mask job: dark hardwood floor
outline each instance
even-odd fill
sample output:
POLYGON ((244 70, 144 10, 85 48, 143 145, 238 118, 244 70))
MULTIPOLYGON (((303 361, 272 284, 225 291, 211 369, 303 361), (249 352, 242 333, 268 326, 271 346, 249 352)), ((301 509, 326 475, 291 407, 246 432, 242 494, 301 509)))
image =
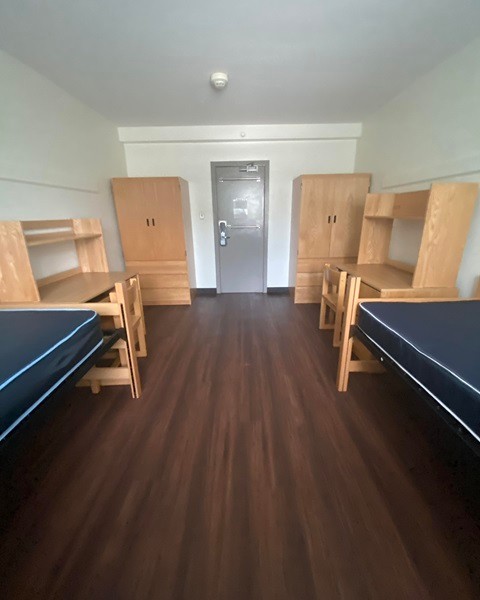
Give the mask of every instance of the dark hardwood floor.
POLYGON ((141 400, 132 400, 126 388, 103 389, 97 397, 81 388, 39 410, 0 450, 1 478, 0 596, 7 599, 132 599, 253 600, 364 599, 397 600, 478 598, 480 592, 479 461, 418 397, 393 375, 354 375, 347 395, 335 392, 336 351, 331 347, 331 333, 317 330, 318 307, 292 304, 287 296, 227 295, 214 298, 198 296, 192 307, 147 308, 149 357, 141 361, 144 392, 141 400))

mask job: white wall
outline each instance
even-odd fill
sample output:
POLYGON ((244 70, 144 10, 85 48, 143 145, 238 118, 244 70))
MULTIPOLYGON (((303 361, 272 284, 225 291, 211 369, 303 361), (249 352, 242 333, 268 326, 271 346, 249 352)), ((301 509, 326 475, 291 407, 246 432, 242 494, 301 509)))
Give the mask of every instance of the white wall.
MULTIPOLYGON (((122 176, 126 174, 125 159, 115 126, 34 71, 5 53, 0 52, 0 220, 65 218, 76 217, 97 217, 102 220, 110 269, 123 269, 123 260, 109 180, 113 176, 122 176)), ((72 244, 65 244, 60 247, 46 247, 31 249, 36 275, 41 277, 75 266, 77 262, 72 244)))
MULTIPOLYGON (((480 37, 460 52, 452 56, 420 79, 364 122, 362 138, 358 142, 356 165, 356 171, 370 171, 374 174, 373 189, 377 191, 402 191, 427 188, 431 182, 441 180, 480 181, 480 37)), ((476 278, 480 273, 480 208, 477 204, 457 283, 463 295, 470 295, 476 278)), ((392 258, 414 262, 420 239, 420 228, 409 223, 401 223, 395 229, 390 252, 392 258)))
MULTIPOLYGON (((214 237, 210 162, 219 161, 270 160, 270 179, 268 239, 268 269, 267 286, 272 287, 288 287, 288 270, 292 180, 302 173, 321 173, 352 172, 355 158, 356 138, 360 131, 359 125, 343 128, 342 124, 337 130, 335 126, 320 126, 317 135, 331 139, 303 139, 307 134, 290 126, 269 126, 268 131, 261 127, 241 127, 246 139, 240 142, 237 126, 235 136, 225 127, 199 134, 199 128, 181 128, 183 132, 175 131, 174 137, 188 140, 180 142, 167 141, 144 143, 125 143, 128 176, 180 176, 189 181, 196 266, 197 287, 206 288, 216 287, 214 237), (195 138, 205 140, 206 136, 224 141, 190 141, 195 138), (298 134, 302 139, 284 139, 298 134), (274 136, 283 140, 261 139, 274 136), (199 218, 201 211, 206 215, 204 221, 199 218)), ((163 129, 171 130, 176 128, 140 128, 120 128, 120 139, 159 139, 163 129)))

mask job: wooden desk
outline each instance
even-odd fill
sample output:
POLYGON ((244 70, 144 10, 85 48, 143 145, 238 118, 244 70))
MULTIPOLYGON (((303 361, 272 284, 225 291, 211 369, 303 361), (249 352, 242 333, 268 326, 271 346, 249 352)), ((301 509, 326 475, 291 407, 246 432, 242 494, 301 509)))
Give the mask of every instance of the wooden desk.
POLYGON ((79 273, 58 281, 47 284, 39 288, 40 296, 40 303, 56 303, 60 304, 81 303, 87 302, 97 297, 106 293, 113 288, 116 282, 123 282, 136 275, 136 271, 132 270, 131 271, 111 272, 99 272, 79 273))
POLYGON ((388 264, 338 264, 336 265, 341 271, 346 271, 349 275, 361 278, 360 297, 364 298, 373 297, 398 298, 407 297, 458 297, 458 289, 455 287, 435 287, 421 288, 412 286, 413 277, 413 273, 388 264))

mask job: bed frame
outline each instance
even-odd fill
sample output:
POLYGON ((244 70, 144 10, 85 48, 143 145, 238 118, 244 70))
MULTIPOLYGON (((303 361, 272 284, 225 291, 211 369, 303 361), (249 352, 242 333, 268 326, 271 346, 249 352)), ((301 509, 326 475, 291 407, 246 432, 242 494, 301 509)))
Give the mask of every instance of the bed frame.
POLYGON ((378 298, 360 298, 361 277, 348 277, 345 308, 337 375, 337 389, 342 392, 347 391, 350 372, 380 373, 386 371, 382 365, 383 361, 378 361, 364 342, 360 340, 356 326, 357 322, 359 305, 363 302, 411 302, 416 303, 431 302, 455 302, 478 299, 480 295, 480 282, 475 296, 471 298, 434 297, 378 298))
POLYGON ((95 302, 81 303, 15 303, 1 304, 0 309, 17 308, 33 309, 52 308, 65 308, 94 310, 101 318, 104 340, 103 352, 97 356, 104 364, 97 366, 98 360, 94 363, 89 361, 90 367, 77 382, 77 386, 89 386, 93 393, 98 393, 102 386, 119 385, 130 385, 132 397, 138 399, 141 395, 141 382, 137 358, 147 355, 142 304, 138 279, 134 277, 127 282, 122 281, 115 284, 114 291, 107 296, 99 299, 95 302), (111 338, 112 330, 120 332, 114 339, 111 338))
POLYGON ((346 301, 337 376, 337 389, 341 392, 347 391, 350 372, 385 373, 385 367, 394 372, 410 385, 427 403, 465 442, 480 457, 480 442, 454 417, 429 394, 411 377, 392 360, 358 328, 357 323, 360 303, 365 302, 412 302, 416 303, 425 302, 456 302, 480 299, 480 280, 473 298, 359 298, 361 278, 357 277, 350 277, 347 283, 346 301))

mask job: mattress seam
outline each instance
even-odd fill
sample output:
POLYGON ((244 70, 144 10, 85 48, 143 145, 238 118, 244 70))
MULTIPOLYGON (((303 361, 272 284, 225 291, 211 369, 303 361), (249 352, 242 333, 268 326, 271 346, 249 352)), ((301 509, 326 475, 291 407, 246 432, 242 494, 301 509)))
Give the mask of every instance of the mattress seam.
POLYGON ((456 373, 441 363, 431 356, 421 350, 397 331, 388 325, 368 310, 361 305, 361 310, 365 311, 368 314, 382 325, 388 329, 402 339, 416 351, 439 366, 441 368, 449 373, 470 388, 480 396, 480 390, 479 390, 466 381, 456 373))
POLYGON ((92 350, 90 351, 66 373, 37 400, 21 415, 4 431, 0 435, 0 442, 25 418, 42 402, 70 375, 80 366, 103 344, 103 340, 100 340, 92 350))
MULTIPOLYGON (((37 357, 32 361, 0 384, 0 391, 4 389, 16 379, 59 347, 74 336, 79 330, 97 317, 97 313, 95 311, 88 309, 78 309, 78 312, 89 312, 93 313, 91 317, 76 327, 75 330, 57 342, 41 355, 37 357)), ((77 312, 77 309, 33 309, 13 309, 16 310, 25 310, 31 312, 38 310, 48 310, 60 312, 63 310, 71 310, 77 312)))

